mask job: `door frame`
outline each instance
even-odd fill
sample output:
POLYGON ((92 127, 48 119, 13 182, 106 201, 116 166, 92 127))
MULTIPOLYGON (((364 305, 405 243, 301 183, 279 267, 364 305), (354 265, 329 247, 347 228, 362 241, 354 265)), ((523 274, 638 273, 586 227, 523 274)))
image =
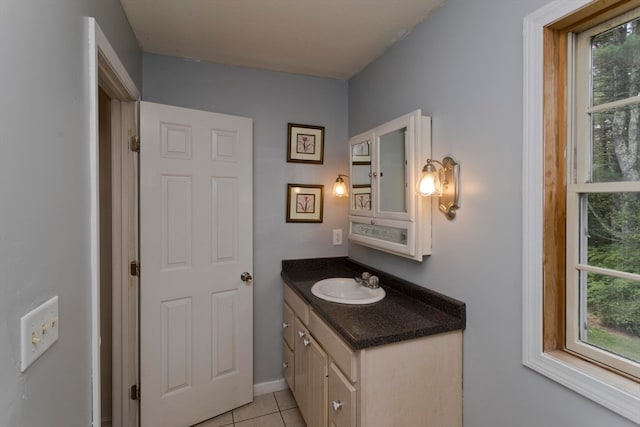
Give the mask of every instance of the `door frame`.
POLYGON ((136 197, 126 190, 129 186, 130 172, 126 154, 129 153, 128 134, 131 124, 123 117, 132 116, 137 121, 136 103, 140 98, 140 93, 115 51, 93 17, 86 17, 86 26, 88 45, 88 90, 90 102, 89 129, 90 234, 91 307, 92 427, 101 427, 100 334, 100 243, 99 226, 100 222, 98 145, 99 139, 98 104, 98 86, 102 87, 112 99, 112 129, 111 133, 112 159, 112 199, 114 212, 112 228, 113 250, 113 359, 113 420, 124 427, 136 427, 123 423, 126 414, 124 409, 129 401, 127 380, 134 372, 137 377, 138 367, 129 365, 123 356, 139 343, 130 343, 125 337, 132 336, 131 331, 137 331, 137 316, 132 320, 121 307, 128 307, 132 303, 128 292, 122 292, 129 288, 129 269, 130 255, 127 249, 130 241, 134 238, 128 226, 123 226, 122 218, 126 218, 136 197))

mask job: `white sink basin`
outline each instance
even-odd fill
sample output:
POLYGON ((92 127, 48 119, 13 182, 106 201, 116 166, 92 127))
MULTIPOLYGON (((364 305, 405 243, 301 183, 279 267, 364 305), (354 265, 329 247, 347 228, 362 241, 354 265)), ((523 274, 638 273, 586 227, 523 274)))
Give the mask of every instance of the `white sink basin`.
POLYGON ((381 288, 372 289, 364 286, 358 283, 352 278, 331 278, 318 281, 312 286, 311 290, 314 295, 322 299, 327 301, 345 304, 370 304, 382 300, 385 296, 385 291, 381 288))

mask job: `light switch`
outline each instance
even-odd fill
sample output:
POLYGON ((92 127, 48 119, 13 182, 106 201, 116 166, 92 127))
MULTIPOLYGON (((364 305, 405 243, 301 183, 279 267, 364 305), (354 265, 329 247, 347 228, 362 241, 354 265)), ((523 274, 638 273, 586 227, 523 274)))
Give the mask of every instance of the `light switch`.
POLYGON ((38 358, 57 341, 59 333, 58 298, 59 297, 55 296, 28 313, 21 317, 21 372, 23 372, 38 358))

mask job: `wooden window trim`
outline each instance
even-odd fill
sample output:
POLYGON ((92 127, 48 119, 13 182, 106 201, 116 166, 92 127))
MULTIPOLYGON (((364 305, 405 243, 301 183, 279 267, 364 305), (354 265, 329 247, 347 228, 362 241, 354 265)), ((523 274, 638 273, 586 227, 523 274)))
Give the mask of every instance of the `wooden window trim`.
POLYGON ((567 173, 566 169, 567 127, 567 95, 566 91, 567 69, 567 32, 545 28, 544 33, 543 105, 544 123, 544 165, 543 248, 544 252, 543 267, 543 348, 545 352, 564 349, 565 335, 566 235, 566 193, 567 173))

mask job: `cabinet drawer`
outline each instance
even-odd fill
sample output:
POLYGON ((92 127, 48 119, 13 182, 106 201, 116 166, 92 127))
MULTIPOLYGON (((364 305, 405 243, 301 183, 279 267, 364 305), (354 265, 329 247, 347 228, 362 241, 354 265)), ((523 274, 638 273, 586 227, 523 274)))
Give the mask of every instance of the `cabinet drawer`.
POLYGON ((294 314, 292 309, 284 302, 283 311, 283 336, 285 341, 292 350, 294 349, 294 314))
POLYGON ((285 284, 284 289, 284 300, 290 307, 293 311, 302 321, 306 326, 309 322, 309 309, 307 303, 294 292, 289 286, 285 284))
POLYGON ((340 371, 336 365, 331 363, 329 368, 328 381, 329 423, 329 427, 356 427, 356 390, 354 387, 340 371))
POLYGON ((288 385, 292 392, 294 392, 294 354, 293 352, 286 343, 283 343, 283 374, 286 381, 288 385))
POLYGON ((351 348, 322 320, 319 317, 313 310, 310 314, 309 328, 310 332, 331 357, 335 363, 345 374, 352 383, 358 381, 358 358, 351 348))

